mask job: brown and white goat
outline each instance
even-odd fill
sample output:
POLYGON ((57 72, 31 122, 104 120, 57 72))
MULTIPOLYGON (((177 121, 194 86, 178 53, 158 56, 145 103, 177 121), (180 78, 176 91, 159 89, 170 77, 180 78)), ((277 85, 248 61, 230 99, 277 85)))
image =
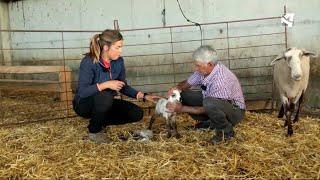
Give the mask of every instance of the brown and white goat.
POLYGON ((174 102, 172 103, 179 102, 181 98, 180 92, 178 90, 174 90, 172 94, 170 95, 168 99, 163 98, 159 99, 156 105, 155 112, 151 117, 148 129, 151 130, 152 126, 152 125, 157 117, 161 116, 165 118, 166 120, 166 127, 167 137, 169 138, 172 136, 178 138, 182 137, 181 136, 178 132, 177 130, 176 117, 176 113, 172 112, 169 112, 169 111, 166 106, 168 102, 174 102))

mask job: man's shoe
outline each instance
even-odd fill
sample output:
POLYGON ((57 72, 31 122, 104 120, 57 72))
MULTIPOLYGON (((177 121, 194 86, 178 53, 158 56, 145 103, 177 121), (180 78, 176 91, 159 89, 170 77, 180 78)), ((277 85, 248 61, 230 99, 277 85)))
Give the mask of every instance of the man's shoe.
POLYGON ((107 144, 111 142, 111 141, 104 132, 101 131, 97 133, 89 133, 88 136, 90 140, 98 144, 107 144))
POLYGON ((234 132, 232 129, 231 131, 227 133, 222 130, 217 130, 216 133, 216 135, 210 140, 212 144, 216 145, 229 140, 233 138, 234 136, 234 132))
POLYGON ((211 121, 209 120, 205 121, 199 121, 195 124, 194 128, 197 129, 206 129, 211 128, 211 121))
POLYGON ((189 126, 185 129, 190 130, 206 130, 210 128, 211 130, 215 129, 211 126, 211 121, 209 120, 205 121, 196 121, 196 124, 191 126, 189 126))
POLYGON ((107 132, 109 129, 109 127, 108 126, 104 126, 104 128, 103 126, 100 132, 107 133, 107 132))

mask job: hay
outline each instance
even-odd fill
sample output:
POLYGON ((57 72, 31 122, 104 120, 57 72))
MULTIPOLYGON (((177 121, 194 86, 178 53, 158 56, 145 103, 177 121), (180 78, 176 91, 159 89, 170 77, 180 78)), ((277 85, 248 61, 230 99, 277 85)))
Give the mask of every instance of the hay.
POLYGON ((0 116, 1 120, 0 122, 0 126, 4 125, 19 124, 32 122, 43 121, 53 119, 60 119, 68 117, 75 116, 75 114, 72 109, 71 105, 68 106, 64 103, 57 101, 57 94, 53 93, 44 92, 24 91, 14 90, 16 91, 1 90, 0 97, 0 116))
POLYGON ((0 127, 0 178, 7 178, 44 179, 61 178, 65 179, 84 178, 107 178, 112 179, 119 178, 148 179, 171 179, 176 178, 183 179, 216 178, 252 178, 285 179, 289 178, 300 179, 320 179, 320 133, 319 129, 320 123, 319 118, 303 117, 300 122, 294 125, 294 134, 291 138, 286 137, 286 130, 283 126, 283 122, 277 119, 275 113, 267 114, 248 112, 243 122, 236 127, 236 137, 229 142, 216 146, 207 143, 214 133, 210 131, 203 131, 187 130, 186 127, 192 125, 193 121, 189 116, 184 114, 179 116, 179 131, 183 137, 179 140, 166 138, 163 120, 158 119, 154 125, 155 135, 152 141, 140 142, 132 139, 130 132, 139 129, 144 129, 147 125, 149 116, 139 123, 117 126, 111 126, 107 134, 114 140, 111 144, 98 145, 88 141, 86 132, 87 121, 80 118, 72 118, 42 123, 36 123, 20 126, 0 127), (128 141, 123 141, 117 137, 121 135, 127 137, 128 141))

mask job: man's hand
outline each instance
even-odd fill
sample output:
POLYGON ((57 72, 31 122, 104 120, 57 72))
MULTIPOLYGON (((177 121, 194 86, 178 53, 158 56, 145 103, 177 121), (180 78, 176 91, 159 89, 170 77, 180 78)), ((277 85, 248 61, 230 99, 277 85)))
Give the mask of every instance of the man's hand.
POLYGON ((166 106, 166 107, 169 111, 170 112, 181 112, 183 107, 183 105, 181 103, 177 102, 168 102, 166 106))
POLYGON ((175 86, 175 87, 170 88, 168 92, 167 91, 167 95, 168 97, 172 95, 174 90, 178 90, 181 94, 181 90, 179 89, 177 89, 179 88, 175 86))
POLYGON ((183 81, 179 83, 177 83, 179 84, 175 86, 171 88, 170 88, 167 94, 167 96, 168 96, 172 95, 173 91, 173 90, 177 90, 181 93, 183 91, 187 90, 191 88, 191 85, 188 84, 187 80, 185 80, 183 81))

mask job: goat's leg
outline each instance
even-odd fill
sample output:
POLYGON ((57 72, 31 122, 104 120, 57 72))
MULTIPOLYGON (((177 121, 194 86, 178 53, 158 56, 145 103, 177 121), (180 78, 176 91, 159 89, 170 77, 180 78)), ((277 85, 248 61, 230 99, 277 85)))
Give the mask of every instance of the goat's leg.
POLYGON ((290 103, 290 107, 288 109, 286 113, 286 122, 288 126, 287 136, 288 134, 288 136, 292 136, 293 135, 293 131, 291 119, 291 116, 294 110, 295 105, 292 103, 290 103))
POLYGON ((288 114, 287 114, 290 108, 289 109, 289 105, 285 104, 283 104, 284 112, 285 116, 286 116, 285 120, 284 127, 288 126, 288 121, 287 120, 288 114))
POLYGON ((157 116, 156 114, 153 114, 150 119, 150 120, 148 128, 150 131, 152 128, 152 126, 157 116))
POLYGON ((170 117, 166 118, 166 126, 167 138, 170 138, 171 136, 171 130, 170 117))
POLYGON ((280 109, 278 116, 278 118, 283 118, 284 114, 284 106, 282 103, 280 109))
POLYGON ((299 102, 298 107, 294 120, 293 121, 293 123, 300 121, 299 120, 299 114, 301 107, 301 105, 303 101, 304 92, 303 91, 299 99, 299 100, 298 104, 299 102))
POLYGON ((178 132, 177 129, 176 118, 177 117, 173 116, 169 119, 172 119, 170 120, 172 131, 172 136, 176 137, 177 139, 181 138, 181 136, 178 132))

